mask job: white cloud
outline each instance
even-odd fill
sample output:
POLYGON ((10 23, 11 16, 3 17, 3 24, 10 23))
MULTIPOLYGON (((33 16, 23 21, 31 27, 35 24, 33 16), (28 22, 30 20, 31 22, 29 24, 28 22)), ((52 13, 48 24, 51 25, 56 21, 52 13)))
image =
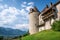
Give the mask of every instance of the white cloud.
POLYGON ((22 7, 26 7, 26 5, 22 4, 21 5, 22 7))
POLYGON ((15 15, 11 15, 11 13, 9 13, 9 9, 5 9, 1 12, 0 13, 0 26, 2 23, 2 27, 4 24, 11 23, 16 19, 16 16, 15 15))
POLYGON ((19 29, 23 31, 28 30, 28 24, 17 24, 13 27, 11 28, 15 29, 19 29))
MULTIPOLYGON (((21 4, 22 9, 18 9, 15 7, 9 7, 9 6, 5 4, 6 5, 0 5, 0 9, 4 9, 1 11, 0 12, 0 26, 3 26, 4 28, 4 24, 7 24, 7 26, 10 22, 10 24, 14 23, 13 24, 18 21, 17 20, 18 18, 20 21, 23 20, 22 22, 24 22, 24 20, 28 20, 28 15, 29 9, 33 7, 32 3, 33 5, 33 2, 28 2, 30 3, 24 2, 21 4), (18 14, 19 16, 20 17, 17 16, 18 14), (28 6, 27 7, 27 5, 28 5, 28 6), (24 7, 26 8, 23 8, 24 7), (17 21, 15 21, 15 20, 16 20, 17 21)), ((28 29, 28 24, 26 23, 27 24, 22 23, 24 24, 15 24, 15 26, 14 27, 10 27, 10 28, 19 29, 23 30, 23 31, 27 29, 28 29)))
POLYGON ((27 4, 27 2, 23 2, 23 4, 27 4))
POLYGON ((0 4, 0 9, 3 9, 8 8, 8 5, 5 4, 5 5, 0 4))
POLYGON ((34 5, 34 2, 29 2, 28 5, 34 5))
POLYGON ((3 6, 6 8, 8 8, 8 5, 6 4, 3 6))
POLYGON ((33 8, 34 2, 28 2, 30 3, 24 2, 21 4, 22 8, 25 7, 24 11, 25 10, 27 10, 29 13, 29 9, 32 8, 33 8))
POLYGON ((34 7, 31 5, 29 6, 28 7, 27 5, 26 10, 29 11, 31 10, 29 9, 34 7))
POLYGON ((5 9, 0 12, 0 24, 4 25, 4 24, 13 22, 16 18, 15 14, 16 16, 18 14, 18 10, 12 7, 7 8, 9 9, 5 9), (16 10, 17 10, 17 11, 16 12, 16 10))
MULTIPOLYGON (((23 19, 25 20, 28 19, 28 15, 27 12, 25 11, 25 9, 22 9, 20 10, 14 7, 9 7, 7 6, 9 8, 4 9, 0 12, 0 26, 3 26, 4 27, 4 24, 7 24, 8 25, 9 23, 11 24, 14 23, 16 19, 19 19, 22 20, 23 19), (21 15, 22 17, 19 18, 16 15, 21 15)), ((3 8, 4 8, 4 5, 3 5, 3 8)), ((19 27, 17 27, 17 30, 19 27)), ((12 28, 11 26, 10 28, 12 28)), ((16 27, 13 27, 16 28, 16 27)), ((6 5, 5 6, 6 6, 6 5)), ((17 22, 17 21, 16 22, 17 22)), ((23 25, 24 26, 24 25, 23 25)))
POLYGON ((20 11, 22 14, 22 15, 26 14, 26 13, 25 9, 21 9, 20 11))
POLYGON ((27 2, 23 2, 21 5, 22 7, 26 7, 27 2))

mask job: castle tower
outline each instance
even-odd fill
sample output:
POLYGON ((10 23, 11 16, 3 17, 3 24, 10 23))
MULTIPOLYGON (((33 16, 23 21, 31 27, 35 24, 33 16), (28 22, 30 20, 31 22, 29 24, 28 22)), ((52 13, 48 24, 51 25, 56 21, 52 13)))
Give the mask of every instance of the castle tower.
POLYGON ((29 32, 30 34, 34 34, 38 32, 39 32, 39 27, 38 29, 39 21, 39 12, 35 6, 32 10, 32 8, 30 9, 29 18, 29 32))

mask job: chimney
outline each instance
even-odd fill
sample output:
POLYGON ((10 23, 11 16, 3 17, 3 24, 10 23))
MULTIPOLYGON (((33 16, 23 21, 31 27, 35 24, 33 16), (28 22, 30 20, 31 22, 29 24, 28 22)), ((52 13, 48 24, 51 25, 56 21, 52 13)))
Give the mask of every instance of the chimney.
POLYGON ((50 6, 51 7, 53 5, 51 1, 50 6))
POLYGON ((49 8, 47 4, 46 7, 47 8, 49 8))

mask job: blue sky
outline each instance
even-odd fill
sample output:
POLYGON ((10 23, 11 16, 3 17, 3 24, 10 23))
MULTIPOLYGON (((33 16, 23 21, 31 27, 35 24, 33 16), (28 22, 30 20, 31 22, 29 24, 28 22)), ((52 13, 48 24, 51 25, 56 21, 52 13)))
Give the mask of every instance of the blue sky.
POLYGON ((32 6, 36 6, 39 10, 40 11, 44 10, 43 9, 46 5, 47 3, 49 5, 51 1, 53 4, 57 2, 59 0, 0 0, 0 27, 10 28, 17 29, 21 30, 26 31, 28 30, 28 26, 29 20, 28 21, 29 17, 28 18, 29 14, 27 13, 29 13, 29 9, 32 8, 34 7, 32 6))

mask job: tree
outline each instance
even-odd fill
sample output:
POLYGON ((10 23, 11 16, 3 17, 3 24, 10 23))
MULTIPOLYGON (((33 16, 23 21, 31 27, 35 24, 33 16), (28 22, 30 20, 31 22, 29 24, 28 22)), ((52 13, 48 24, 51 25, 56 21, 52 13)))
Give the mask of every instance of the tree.
POLYGON ((58 21, 56 21, 51 25, 53 30, 58 31, 60 31, 60 20, 58 21))

